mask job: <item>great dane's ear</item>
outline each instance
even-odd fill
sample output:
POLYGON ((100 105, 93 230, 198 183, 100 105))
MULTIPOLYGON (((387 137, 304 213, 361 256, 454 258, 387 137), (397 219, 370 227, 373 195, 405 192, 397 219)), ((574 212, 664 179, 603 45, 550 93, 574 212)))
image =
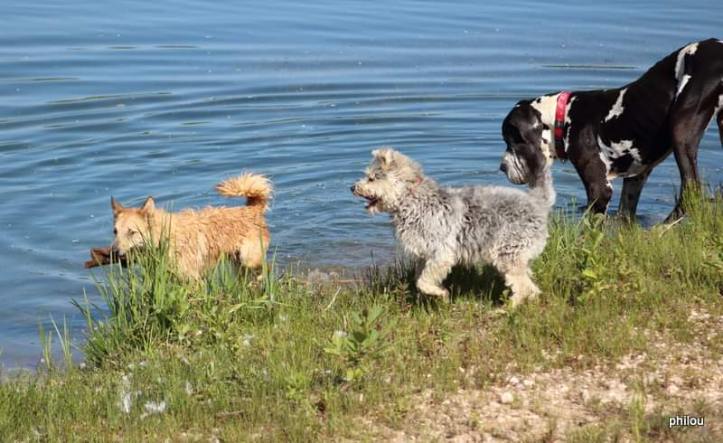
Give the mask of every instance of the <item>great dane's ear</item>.
POLYGON ((393 148, 384 147, 372 151, 373 156, 379 163, 383 170, 389 169, 393 163, 396 155, 396 152, 393 148))
POLYGON ((111 206, 113 213, 114 216, 124 209, 124 206, 113 197, 111 195, 111 206))
POLYGON ((533 113, 529 113, 528 118, 524 122, 517 125, 521 136, 525 142, 535 147, 540 147, 541 138, 543 130, 543 125, 538 116, 533 113))
POLYGON ((149 196, 144 202, 141 207, 141 211, 148 213, 154 212, 155 208, 155 202, 153 198, 154 197, 149 196))

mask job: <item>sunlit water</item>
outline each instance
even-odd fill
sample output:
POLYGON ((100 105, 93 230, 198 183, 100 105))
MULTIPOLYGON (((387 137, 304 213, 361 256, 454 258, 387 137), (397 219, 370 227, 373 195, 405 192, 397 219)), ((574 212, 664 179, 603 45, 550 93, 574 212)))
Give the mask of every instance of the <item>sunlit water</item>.
MULTIPOLYGON (((637 77, 655 61, 689 41, 720 35, 723 9, 721 1, 665 2, 478 2, 389 1, 381 3, 358 1, 299 2, 287 1, 246 2, 154 1, 117 2, 72 0, 65 2, 4 0, 0 22, 0 362, 6 367, 35 366, 39 357, 38 325, 67 317, 76 338, 82 339, 82 320, 69 301, 87 292, 98 303, 91 274, 81 267, 90 247, 107 244, 111 238, 110 195, 133 205, 149 194, 173 208, 228 204, 213 193, 213 185, 223 178, 247 169, 270 175, 277 189, 269 216, 277 260, 283 265, 300 261, 311 267, 339 266, 360 267, 374 260, 388 260, 393 251, 393 236, 386 217, 369 218, 348 190, 369 159, 369 150, 381 144, 393 145, 422 162, 429 174, 446 184, 507 183, 497 168, 503 147, 499 131, 502 118, 518 99, 561 89, 583 89, 619 86, 637 77)), ((679 177, 672 157, 656 169, 643 194, 639 210, 648 223, 661 219, 671 208, 679 177)), ((723 151, 710 128, 701 144, 700 161, 703 174, 712 184, 722 181, 723 151)), ((580 181, 569 165, 556 165, 556 184, 562 205, 572 198, 585 201, 580 181)))

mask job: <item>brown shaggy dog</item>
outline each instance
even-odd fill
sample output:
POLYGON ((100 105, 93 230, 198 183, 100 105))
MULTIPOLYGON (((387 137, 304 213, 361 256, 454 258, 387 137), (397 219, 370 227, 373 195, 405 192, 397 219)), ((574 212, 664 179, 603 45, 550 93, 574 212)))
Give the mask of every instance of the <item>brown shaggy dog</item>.
POLYGON ((209 207, 198 210, 188 209, 174 213, 157 208, 151 196, 138 208, 126 208, 111 196, 111 203, 114 219, 114 239, 112 247, 120 257, 132 250, 141 248, 149 242, 157 246, 164 237, 168 239, 168 249, 181 275, 189 279, 198 279, 223 256, 227 256, 239 266, 257 268, 261 266, 270 240, 270 236, 264 216, 272 191, 271 182, 264 176, 249 173, 228 179, 216 186, 217 193, 226 197, 247 197, 246 207, 209 207))

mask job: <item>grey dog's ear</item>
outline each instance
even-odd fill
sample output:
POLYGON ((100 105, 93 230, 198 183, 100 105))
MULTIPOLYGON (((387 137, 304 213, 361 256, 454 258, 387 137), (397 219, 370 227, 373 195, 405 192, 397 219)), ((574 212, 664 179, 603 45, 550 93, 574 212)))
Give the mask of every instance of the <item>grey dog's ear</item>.
POLYGON ((372 151, 373 157, 378 160, 380 164, 383 169, 387 169, 391 166, 394 161, 394 159, 396 152, 393 148, 384 147, 372 151))

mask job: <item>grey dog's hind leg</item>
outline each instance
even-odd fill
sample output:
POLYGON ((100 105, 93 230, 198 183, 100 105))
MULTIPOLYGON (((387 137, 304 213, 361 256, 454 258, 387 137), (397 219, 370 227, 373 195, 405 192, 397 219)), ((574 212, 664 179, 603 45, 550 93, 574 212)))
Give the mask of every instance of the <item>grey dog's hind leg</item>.
POLYGON ((426 262, 422 271, 416 283, 417 287, 422 293, 439 297, 445 302, 449 301, 449 291, 441 286, 442 283, 452 269, 454 262, 449 260, 437 259, 431 259, 426 262))

